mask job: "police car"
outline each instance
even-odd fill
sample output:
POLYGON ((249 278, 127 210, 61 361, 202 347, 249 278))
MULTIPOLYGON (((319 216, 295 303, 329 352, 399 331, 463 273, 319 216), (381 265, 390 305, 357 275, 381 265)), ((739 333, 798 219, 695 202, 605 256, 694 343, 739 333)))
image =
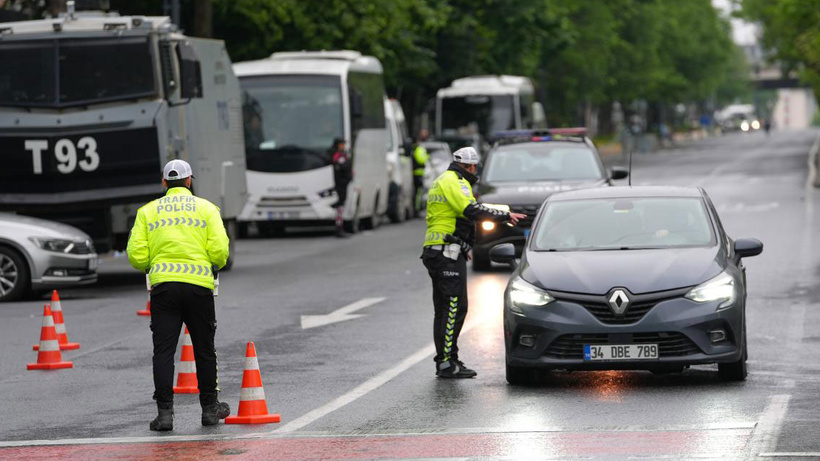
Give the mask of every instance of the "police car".
POLYGON ((476 244, 473 250, 473 270, 488 270, 491 266, 489 250, 496 245, 503 243, 512 243, 520 256, 536 214, 540 206, 549 195, 556 192, 613 185, 611 180, 627 178, 628 170, 619 167, 605 168, 599 154, 591 140, 587 137, 585 128, 561 128, 557 129, 523 130, 496 133, 497 141, 486 158, 477 193, 477 199, 487 207, 526 214, 526 218, 514 226, 486 221, 476 223, 476 244))

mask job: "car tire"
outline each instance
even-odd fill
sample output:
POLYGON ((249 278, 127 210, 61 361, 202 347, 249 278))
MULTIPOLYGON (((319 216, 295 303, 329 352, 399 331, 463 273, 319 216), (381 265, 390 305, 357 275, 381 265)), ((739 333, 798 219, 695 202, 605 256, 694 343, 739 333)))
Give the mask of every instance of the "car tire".
POLYGON ((0 291, 0 302, 18 300, 27 292, 31 280, 29 267, 24 257, 18 251, 6 246, 0 246, 0 284, 2 284, 2 291, 0 291))
POLYGON ((539 370, 533 368, 512 366, 506 363, 506 380, 510 385, 523 386, 530 386, 538 382, 540 375, 539 370))
POLYGON ((400 223, 404 221, 406 217, 404 208, 403 207, 404 195, 402 189, 398 184, 391 182, 389 189, 388 212, 388 217, 392 223, 400 223))
POLYGON ((718 363, 718 373, 721 380, 729 382, 738 382, 745 381, 748 375, 747 360, 748 355, 747 353, 745 333, 745 324, 744 327, 743 350, 740 360, 729 363, 718 363))
POLYGON ((472 262, 473 271, 478 272, 483 272, 490 271, 492 267, 491 261, 488 257, 478 254, 474 252, 472 262))

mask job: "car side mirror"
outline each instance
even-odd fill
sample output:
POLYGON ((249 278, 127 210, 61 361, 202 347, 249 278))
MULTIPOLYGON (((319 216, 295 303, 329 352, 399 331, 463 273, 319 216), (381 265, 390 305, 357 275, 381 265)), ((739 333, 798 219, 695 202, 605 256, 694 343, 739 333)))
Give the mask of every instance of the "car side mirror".
POLYGON ((515 246, 511 243, 505 243, 494 246, 490 249, 489 254, 490 260, 497 263, 514 265, 516 256, 515 251, 515 246))
POLYGON ((615 180, 628 178, 629 174, 629 170, 627 168, 616 166, 611 167, 610 177, 615 180))
POLYGON ((741 258, 756 256, 762 253, 763 249, 763 243, 756 239, 737 239, 734 243, 734 250, 736 255, 741 258))

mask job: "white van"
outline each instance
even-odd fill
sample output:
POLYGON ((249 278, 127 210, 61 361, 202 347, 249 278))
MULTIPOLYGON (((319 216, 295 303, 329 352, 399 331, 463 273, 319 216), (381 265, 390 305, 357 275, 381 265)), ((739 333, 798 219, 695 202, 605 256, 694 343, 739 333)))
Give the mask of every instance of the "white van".
POLYGON ((385 110, 387 121, 387 163, 389 179, 389 197, 387 214, 391 222, 398 223, 410 218, 414 215, 413 192, 413 165, 410 156, 413 153, 408 150, 412 148, 409 136, 404 113, 400 103, 394 99, 385 99, 385 110))
POLYGON ((389 192, 385 148, 387 138, 382 65, 376 58, 355 51, 277 52, 267 59, 238 63, 233 66, 242 87, 249 199, 240 216, 240 222, 256 222, 262 231, 278 232, 289 226, 330 225, 336 214, 332 206, 337 200, 331 161, 333 140, 339 138, 345 140, 353 162, 353 180, 349 186, 344 214, 345 226, 349 232, 356 232, 359 227, 370 229, 376 227, 387 210, 389 192))

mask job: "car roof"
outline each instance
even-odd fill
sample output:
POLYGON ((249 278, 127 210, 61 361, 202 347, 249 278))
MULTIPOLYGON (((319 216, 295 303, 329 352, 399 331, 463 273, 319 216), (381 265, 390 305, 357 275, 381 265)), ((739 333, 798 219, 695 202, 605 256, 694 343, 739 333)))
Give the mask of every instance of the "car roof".
POLYGON ((555 139, 547 141, 533 141, 519 142, 499 144, 492 149, 492 151, 500 150, 509 148, 513 149, 517 147, 534 147, 541 146, 546 147, 558 145, 565 146, 577 146, 590 147, 578 137, 574 139, 569 139, 557 140, 555 139))
POLYGON ((549 197, 549 201, 562 201, 592 199, 627 198, 663 197, 668 198, 674 197, 678 198, 687 197, 703 198, 703 193, 700 188, 692 187, 662 186, 617 186, 615 187, 593 188, 562 192, 554 194, 549 197))

